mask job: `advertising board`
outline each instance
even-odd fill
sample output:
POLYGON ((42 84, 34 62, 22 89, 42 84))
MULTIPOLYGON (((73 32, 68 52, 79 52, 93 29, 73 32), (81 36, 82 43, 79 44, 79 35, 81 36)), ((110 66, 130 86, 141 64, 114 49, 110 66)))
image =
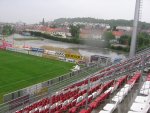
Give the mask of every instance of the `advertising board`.
POLYGON ((82 56, 81 55, 71 54, 65 54, 65 57, 71 59, 78 60, 82 60, 82 56))

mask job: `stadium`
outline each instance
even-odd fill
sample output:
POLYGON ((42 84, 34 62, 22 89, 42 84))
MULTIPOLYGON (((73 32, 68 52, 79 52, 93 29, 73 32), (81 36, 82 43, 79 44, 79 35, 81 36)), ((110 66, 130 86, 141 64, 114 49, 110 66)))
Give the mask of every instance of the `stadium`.
MULTIPOLYGON (((12 112, 19 113, 61 113, 65 112, 72 113, 96 113, 98 112, 103 113, 107 113, 118 112, 119 110, 124 113, 130 110, 131 113, 135 110, 141 111, 141 113, 147 112, 149 108, 149 99, 150 75, 147 73, 143 73, 144 68, 149 66, 150 55, 149 54, 150 49, 148 48, 138 53, 137 53, 135 57, 124 60, 119 63, 108 66, 103 69, 96 65, 97 69, 92 72, 94 66, 74 72, 69 78, 64 76, 58 77, 58 82, 56 78, 50 81, 44 82, 41 86, 36 84, 36 89, 34 86, 30 89, 26 89, 15 92, 11 94, 13 98, 20 96, 20 97, 14 100, 2 105, 1 113, 8 113, 12 112), (127 106, 129 107, 122 107, 127 106)), ((14 62, 15 66, 19 66, 20 63, 27 67, 27 62, 33 64, 30 68, 34 69, 34 65, 39 65, 43 67, 43 65, 50 65, 51 63, 57 61, 50 61, 50 64, 44 63, 44 60, 49 60, 26 55, 25 54, 15 53, 8 51, 1 50, 0 53, 1 56, 6 56, 11 57, 11 60, 7 60, 7 57, 2 57, 0 58, 6 61, 7 66, 9 62, 14 62), (21 61, 22 56, 26 60, 21 61), (36 58, 38 61, 36 64, 36 58), (34 63, 32 61, 34 58, 34 63)), ((14 86, 10 83, 12 79, 10 76, 10 82, 7 76, 8 83, 6 83, 8 87, 0 90, 8 92, 8 88, 11 92, 12 85, 14 89, 21 88, 28 85, 37 83, 51 78, 44 77, 39 79, 37 78, 32 79, 28 82, 14 86)), ((54 66, 58 72, 53 71, 52 70, 54 76, 59 75, 59 71, 62 71, 58 67, 62 68, 62 66, 54 66)), ((71 66, 74 66, 68 62, 68 67, 63 67, 63 73, 66 73, 71 66)), ((16 78, 12 75, 14 79, 18 80, 19 79, 16 75, 16 78)), ((48 71, 45 67, 43 71, 48 71)), ((6 65, 2 64, 1 68, 6 65)), ((42 70, 40 66, 38 70, 42 70)), ((6 77, 2 80, 5 81, 6 77)), ((3 72, 4 76, 6 74, 3 72)), ((60 63, 56 63, 57 65, 60 63)), ((5 99, 9 99, 8 97, 5 99)), ((13 67, 10 68, 13 69, 13 67)))
MULTIPOLYGON (((0 40, 0 104, 0 113, 150 113, 150 68, 150 48, 147 48, 140 51, 136 52, 136 44, 137 30, 139 18, 140 4, 140 0, 137 0, 136 7, 130 51, 129 57, 123 60, 120 60, 115 63, 109 63, 107 58, 102 56, 103 61, 96 63, 92 63, 88 65, 79 67, 74 60, 78 60, 82 59, 82 56, 71 53, 64 54, 62 51, 47 50, 43 48, 25 46, 15 46, 13 42, 9 42, 4 39, 0 40)), ((93 54, 93 58, 99 59, 99 56, 93 54)))

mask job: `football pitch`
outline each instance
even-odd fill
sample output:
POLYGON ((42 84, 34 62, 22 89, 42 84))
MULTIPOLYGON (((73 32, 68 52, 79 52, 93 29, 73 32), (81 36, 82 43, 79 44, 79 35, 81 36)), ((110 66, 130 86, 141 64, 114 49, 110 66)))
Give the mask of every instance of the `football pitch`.
POLYGON ((53 60, 38 57, 24 54, 16 53, 8 51, 4 51, 0 50, 0 104, 2 101, 2 97, 3 95, 19 89, 41 82, 51 79, 69 72, 70 70, 74 65, 75 64, 70 63, 53 60))

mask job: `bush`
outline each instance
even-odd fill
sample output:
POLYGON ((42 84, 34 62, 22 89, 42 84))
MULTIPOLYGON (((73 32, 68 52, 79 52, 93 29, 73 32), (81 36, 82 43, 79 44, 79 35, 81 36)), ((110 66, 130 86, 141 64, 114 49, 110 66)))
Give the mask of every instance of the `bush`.
POLYGON ((35 32, 31 31, 30 32, 32 36, 43 37, 44 38, 53 40, 58 41, 66 42, 70 43, 74 43, 79 44, 81 41, 79 39, 73 38, 70 39, 66 38, 61 38, 56 36, 52 36, 49 34, 39 32, 35 32))
POLYGON ((119 46, 115 47, 116 46, 112 46, 109 48, 116 50, 122 51, 129 52, 130 48, 128 47, 123 47, 119 46))

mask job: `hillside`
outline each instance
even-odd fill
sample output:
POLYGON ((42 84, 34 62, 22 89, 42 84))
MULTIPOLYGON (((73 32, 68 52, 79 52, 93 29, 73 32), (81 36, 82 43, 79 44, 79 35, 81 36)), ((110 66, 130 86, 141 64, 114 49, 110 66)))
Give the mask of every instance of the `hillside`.
MULTIPOLYGON (((109 24, 111 27, 116 26, 133 26, 132 23, 133 25, 133 20, 125 20, 121 19, 115 20, 111 19, 113 20, 96 19, 94 18, 87 17, 85 18, 63 18, 55 19, 54 22, 58 23, 62 23, 69 22, 67 23, 80 22, 95 23, 102 23, 109 24)), ((150 23, 142 22, 140 22, 141 29, 150 29, 150 23)))

